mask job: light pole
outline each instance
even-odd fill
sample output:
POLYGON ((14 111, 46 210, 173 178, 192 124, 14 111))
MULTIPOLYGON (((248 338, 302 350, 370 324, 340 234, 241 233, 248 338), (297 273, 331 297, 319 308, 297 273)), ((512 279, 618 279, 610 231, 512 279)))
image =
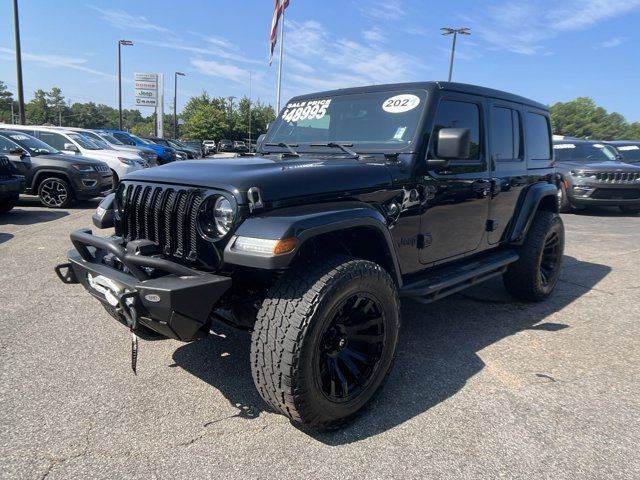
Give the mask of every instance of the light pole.
POLYGON ((132 46, 134 42, 127 40, 119 40, 118 43, 118 90, 119 112, 119 129, 123 130, 122 111, 122 98, 121 75, 121 46, 132 46))
POLYGON ((17 80, 18 111, 19 119, 19 123, 23 125, 26 123, 25 112, 22 71, 21 50, 20 38, 19 21, 18 4, 17 0, 13 0, 14 20, 14 28, 15 42, 16 58, 17 80))
POLYGON ((456 29, 447 27, 441 28, 442 32, 442 35, 449 35, 453 34, 453 39, 450 62, 448 81, 450 82, 452 78, 452 74, 454 58, 457 34, 466 35, 470 35, 470 29, 465 27, 464 28, 456 29))
POLYGON ((175 72, 174 79, 174 106, 173 104, 174 110, 174 123, 173 136, 175 140, 177 137, 177 77, 180 76, 185 76, 185 74, 180 72, 175 72))

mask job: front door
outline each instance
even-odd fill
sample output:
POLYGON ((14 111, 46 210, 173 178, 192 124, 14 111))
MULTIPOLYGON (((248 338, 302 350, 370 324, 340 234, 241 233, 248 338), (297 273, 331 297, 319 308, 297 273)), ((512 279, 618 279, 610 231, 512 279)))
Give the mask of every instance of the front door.
POLYGON ((485 108, 483 99, 460 94, 451 93, 443 95, 439 103, 430 137, 430 143, 426 158, 435 158, 438 131, 443 128, 466 128, 470 130, 471 146, 469 159, 452 160, 447 167, 427 172, 419 177, 422 193, 422 204, 419 241, 420 263, 431 264, 444 260, 451 260, 455 257, 471 253, 480 249, 486 232, 491 186, 486 155, 486 137, 484 125, 485 108))
POLYGON ((31 158, 21 146, 14 142, 3 136, 0 136, 0 154, 8 157, 12 164, 16 167, 18 174, 23 176, 28 177, 31 169, 31 158))

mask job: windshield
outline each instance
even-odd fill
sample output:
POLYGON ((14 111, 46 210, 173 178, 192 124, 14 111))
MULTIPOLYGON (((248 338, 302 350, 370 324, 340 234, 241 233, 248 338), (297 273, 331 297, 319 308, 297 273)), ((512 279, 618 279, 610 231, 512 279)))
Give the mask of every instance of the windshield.
POLYGON ((263 145, 270 143, 284 143, 301 145, 298 151, 305 150, 305 144, 334 142, 354 145, 354 149, 400 149, 411 143, 425 105, 426 92, 422 90, 408 90, 406 91, 389 91, 328 96, 289 102, 268 132, 263 145))
POLYGON ((128 135, 135 140, 137 142, 142 143, 148 145, 154 145, 152 144, 154 143, 131 134, 128 135))
POLYGON ((556 161, 592 162, 593 161, 608 161, 616 159, 615 149, 602 144, 578 143, 563 143, 554 145, 555 157, 556 161))
POLYGON ((35 156, 43 154, 55 154, 60 153, 57 149, 41 141, 34 137, 24 134, 10 134, 9 137, 12 140, 28 151, 31 155, 35 156))
POLYGON ((113 136, 103 133, 99 133, 98 135, 105 141, 111 144, 116 145, 125 145, 125 144, 113 136))
POLYGON ((182 148, 188 148, 187 146, 176 140, 168 140, 169 145, 173 147, 182 148))
POLYGON ((640 161, 640 145, 622 145, 616 147, 618 151, 622 154, 625 160, 640 161))
POLYGON ((95 143, 90 139, 80 134, 75 133, 71 133, 67 136, 80 145, 83 148, 89 150, 98 150, 103 149, 95 143))
POLYGON ((105 149, 113 150, 113 148, 104 140, 97 134, 93 132, 80 132, 83 136, 91 141, 100 147, 100 148, 105 149))

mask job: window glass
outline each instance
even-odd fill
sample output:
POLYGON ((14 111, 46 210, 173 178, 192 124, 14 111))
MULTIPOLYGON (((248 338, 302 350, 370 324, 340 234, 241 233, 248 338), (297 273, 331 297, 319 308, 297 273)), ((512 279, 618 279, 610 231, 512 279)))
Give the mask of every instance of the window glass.
POLYGON ((0 154, 4 154, 5 155, 9 154, 9 151, 13 149, 19 148, 19 146, 13 142, 7 139, 2 136, 0 136, 0 154))
POLYGON ((28 150, 31 155, 36 156, 42 154, 55 154, 60 153, 57 149, 46 143, 32 136, 22 133, 12 133, 8 135, 12 140, 19 144, 22 148, 28 150))
POLYGON ((521 153, 520 136, 520 116, 518 111, 509 108, 501 107, 493 107, 491 111, 491 149, 494 160, 522 159, 521 153))
POLYGON ((560 162, 564 161, 581 162, 606 161, 615 160, 616 155, 615 150, 602 144, 594 143, 559 143, 554 145, 555 159, 560 162))
POLYGON ((480 113, 478 105, 468 102, 449 100, 445 100, 440 103, 437 114, 433 131, 434 152, 437 151, 437 140, 439 130, 443 128, 466 128, 470 130, 470 135, 471 143, 469 159, 479 159, 481 146, 480 143, 480 113))
POLYGON ((83 148, 89 150, 99 150, 102 148, 87 137, 83 135, 75 133, 69 133, 68 136, 73 140, 79 144, 83 148))
POLYGON ((39 131, 39 137, 42 141, 58 150, 64 150, 64 143, 70 143, 65 137, 57 133, 39 131))
POLYGON ((528 112, 526 126, 526 141, 528 157, 533 160, 551 160, 550 133, 549 123, 547 117, 536 113, 528 112))
POLYGON ((116 132, 112 134, 114 135, 113 136, 122 142, 127 145, 135 145, 135 143, 130 139, 126 136, 122 134, 116 132))
POLYGON ((640 161, 640 145, 623 145, 621 146, 617 146, 617 150, 623 155, 623 158, 627 160, 640 161))

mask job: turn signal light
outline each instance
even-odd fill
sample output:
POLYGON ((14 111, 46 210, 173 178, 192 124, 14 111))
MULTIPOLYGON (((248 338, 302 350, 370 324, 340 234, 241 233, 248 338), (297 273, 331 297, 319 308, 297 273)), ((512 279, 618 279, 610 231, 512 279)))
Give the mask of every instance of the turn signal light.
POLYGON ((278 241, 275 246, 273 250, 273 254, 281 254, 288 253, 294 250, 298 243, 298 238, 289 238, 287 239, 283 239, 278 241))

